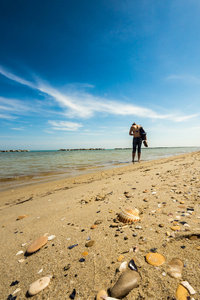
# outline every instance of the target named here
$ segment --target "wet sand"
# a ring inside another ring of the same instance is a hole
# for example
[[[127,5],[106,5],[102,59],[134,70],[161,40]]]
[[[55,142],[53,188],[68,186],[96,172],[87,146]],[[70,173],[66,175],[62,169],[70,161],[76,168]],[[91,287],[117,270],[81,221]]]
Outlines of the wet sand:
[[[48,183],[28,186],[0,193],[0,215],[1,253],[0,257],[1,269],[1,279],[0,283],[1,299],[7,299],[17,288],[21,290],[14,295],[19,299],[26,299],[26,294],[30,284],[42,277],[49,274],[53,276],[48,287],[32,298],[37,299],[68,299],[71,293],[76,290],[75,299],[95,299],[97,292],[101,289],[107,290],[113,286],[119,276],[119,272],[115,272],[123,260],[128,262],[134,259],[141,277],[140,286],[132,290],[124,299],[175,299],[176,290],[181,280],[187,280],[196,291],[193,299],[200,299],[200,229],[200,151],[154,161],[138,163],[124,167]],[[118,213],[125,207],[137,207],[140,212],[140,221],[131,225],[125,225],[115,222]],[[38,251],[29,256],[24,255],[30,243],[44,234],[56,236]],[[182,259],[184,266],[181,279],[171,278],[166,272],[168,263],[174,258]],[[162,254],[165,258],[165,263],[158,267],[152,266],[146,262],[145,257],[148,252],[156,252]],[[90,247],[85,247],[86,242],[90,238],[96,242]],[[171,229],[172,225],[180,226],[176,232]],[[17,216],[27,215],[29,216],[17,221]],[[91,226],[97,221],[98,225],[92,230]],[[134,247],[139,247],[137,252],[132,251]],[[121,254],[123,256],[122,261],[118,261]],[[67,247],[77,244],[73,249]],[[16,255],[22,249],[23,254]],[[86,260],[80,263],[81,258]]]

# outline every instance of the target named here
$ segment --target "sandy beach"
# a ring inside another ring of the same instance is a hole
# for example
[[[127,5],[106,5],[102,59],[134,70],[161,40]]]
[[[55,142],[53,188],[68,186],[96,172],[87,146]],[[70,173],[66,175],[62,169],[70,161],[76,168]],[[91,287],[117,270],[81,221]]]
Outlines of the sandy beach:
[[[1,279],[0,283],[1,299],[8,299],[9,295],[13,295],[10,299],[26,299],[29,285],[43,276],[52,275],[49,285],[32,299],[68,299],[75,288],[76,292],[75,299],[94,299],[101,289],[108,291],[113,287],[121,273],[117,271],[122,262],[133,259],[137,267],[140,278],[139,286],[131,290],[129,294],[123,298],[128,300],[137,299],[176,299],[176,291],[179,285],[183,280],[189,282],[196,292],[190,299],[200,299],[200,183],[199,179],[200,169],[200,152],[196,152],[153,161],[132,164],[128,166],[63,180],[28,186],[1,192],[0,196],[1,264]],[[125,224],[117,220],[117,216],[125,207],[138,208],[140,213],[140,220],[132,224]],[[179,258],[183,263],[182,277],[178,279],[170,277],[167,272],[168,263],[174,258]],[[56,235],[53,239],[48,241],[41,249],[27,257],[26,250],[32,242],[43,235],[49,236]],[[147,253],[158,253],[164,256],[165,262],[159,266],[153,266],[146,261]],[[18,216],[27,216],[18,220]],[[93,242],[87,245],[88,240]]]

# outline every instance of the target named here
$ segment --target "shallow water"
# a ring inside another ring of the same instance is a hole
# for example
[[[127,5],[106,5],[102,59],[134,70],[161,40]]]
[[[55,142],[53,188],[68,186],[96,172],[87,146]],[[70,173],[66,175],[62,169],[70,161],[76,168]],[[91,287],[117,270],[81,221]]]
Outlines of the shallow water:
[[[43,180],[55,176],[59,179],[61,176],[65,178],[105,169],[120,166],[123,164],[131,163],[132,149],[122,149],[118,150],[114,149],[106,150],[87,150],[65,151],[41,151],[19,152],[0,152],[0,186],[5,186],[14,182],[19,184],[22,179],[26,181],[29,180]],[[170,148],[143,148],[142,151],[141,161],[148,161],[196,151],[200,151],[200,147],[174,147]]]

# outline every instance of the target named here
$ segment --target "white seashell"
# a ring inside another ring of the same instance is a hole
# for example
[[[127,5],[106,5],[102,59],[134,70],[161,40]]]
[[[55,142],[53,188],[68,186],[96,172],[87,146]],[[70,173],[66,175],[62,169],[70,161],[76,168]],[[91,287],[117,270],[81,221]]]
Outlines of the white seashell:
[[[18,288],[12,293],[12,297],[13,296],[21,290],[22,289]]]
[[[25,243],[21,245],[22,247],[26,245],[28,243]]]
[[[106,300],[119,300],[117,298],[107,297]]]
[[[18,263],[21,263],[25,261],[25,259],[22,259],[18,260]]]
[[[23,251],[21,250],[19,251],[18,251],[16,255],[24,254],[23,253]]]
[[[48,286],[50,282],[50,277],[48,276],[44,276],[46,277],[43,277],[39,279],[30,285],[28,292],[29,295],[31,296],[35,295],[40,292]]]
[[[43,270],[43,268],[39,270],[38,273],[39,275]]]
[[[119,222],[120,221],[124,223],[132,223],[138,221],[139,221],[140,217],[139,219],[139,210],[136,208],[124,208],[126,209],[122,209],[122,210],[118,215]]]
[[[48,241],[50,241],[54,239],[55,237],[55,235],[52,235],[48,237]]]
[[[196,292],[190,284],[186,281],[182,281],[181,284],[182,285],[188,290],[191,295],[195,294]]]
[[[122,262],[118,269],[120,272],[125,270],[127,267],[128,263],[125,261],[123,262]]]

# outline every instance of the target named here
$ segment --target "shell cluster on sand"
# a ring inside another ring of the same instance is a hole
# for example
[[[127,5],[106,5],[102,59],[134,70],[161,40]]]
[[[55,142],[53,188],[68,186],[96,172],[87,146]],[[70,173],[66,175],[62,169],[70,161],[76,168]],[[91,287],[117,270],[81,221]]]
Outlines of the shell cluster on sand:
[[[124,223],[131,223],[136,222],[140,220],[139,215],[139,210],[136,208],[124,208],[118,215],[119,222],[120,221]]]

